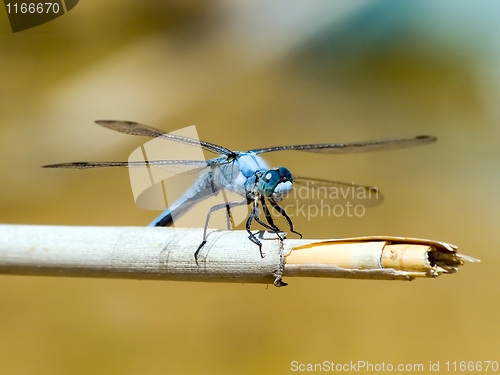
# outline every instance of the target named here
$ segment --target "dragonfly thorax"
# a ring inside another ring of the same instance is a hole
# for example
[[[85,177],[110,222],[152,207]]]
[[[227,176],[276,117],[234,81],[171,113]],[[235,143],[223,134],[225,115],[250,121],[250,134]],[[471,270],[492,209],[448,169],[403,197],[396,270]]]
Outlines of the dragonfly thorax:
[[[262,174],[258,182],[257,187],[258,192],[267,198],[273,199],[274,201],[278,201],[282,200],[287,193],[292,189],[292,185],[293,181],[292,175],[288,169],[283,167],[279,167],[281,168],[271,169]]]

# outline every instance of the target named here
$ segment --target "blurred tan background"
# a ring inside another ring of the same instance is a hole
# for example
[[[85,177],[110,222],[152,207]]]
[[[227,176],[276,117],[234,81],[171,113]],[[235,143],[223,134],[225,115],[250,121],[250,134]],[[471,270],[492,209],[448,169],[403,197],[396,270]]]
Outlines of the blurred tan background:
[[[445,241],[458,245],[461,252],[482,259],[482,264],[466,264],[458,274],[411,282],[289,278],[287,288],[246,285],[0,276],[0,361],[3,374],[217,374],[292,373],[290,363],[369,361],[373,363],[418,363],[441,362],[441,372],[446,361],[500,360],[498,246],[500,131],[500,3],[491,0],[355,1],[152,1],[82,1],[71,12],[45,25],[12,35],[5,12],[0,11],[0,172],[0,222],[26,224],[143,226],[158,214],[135,207],[126,170],[43,170],[40,165],[71,161],[126,160],[131,151],[147,140],[111,132],[92,123],[97,119],[129,119],[170,131],[196,123],[200,138],[237,150],[300,143],[337,142],[431,134],[440,139],[432,146],[380,153],[334,156],[283,152],[265,156],[272,166],[284,165],[299,175],[379,186],[384,196],[384,204],[370,209],[363,218],[324,218],[294,223],[306,238],[382,235],[409,236]]]

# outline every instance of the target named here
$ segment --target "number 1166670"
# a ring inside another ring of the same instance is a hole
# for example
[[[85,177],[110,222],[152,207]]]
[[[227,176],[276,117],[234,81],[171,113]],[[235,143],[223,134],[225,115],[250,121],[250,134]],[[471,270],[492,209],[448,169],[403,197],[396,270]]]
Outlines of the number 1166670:
[[[52,13],[57,14],[60,10],[60,6],[58,3],[46,2],[40,2],[36,3],[6,3],[7,13],[22,14],[32,14],[36,13],[41,14],[46,13],[44,14]]]
[[[485,372],[490,371],[497,372],[499,369],[499,365],[497,361],[452,361],[448,361],[444,363],[447,371],[462,372],[466,371],[469,372],[479,372],[483,371]]]

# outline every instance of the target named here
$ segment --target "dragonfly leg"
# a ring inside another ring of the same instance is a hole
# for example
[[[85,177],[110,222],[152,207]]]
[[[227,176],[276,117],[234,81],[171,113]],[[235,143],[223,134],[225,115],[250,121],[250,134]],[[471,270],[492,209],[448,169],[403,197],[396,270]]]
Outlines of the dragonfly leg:
[[[246,223],[246,229],[249,234],[249,239],[259,247],[261,258],[265,257],[264,256],[262,252],[262,244],[255,236],[251,231],[250,228],[252,220],[255,218],[255,212],[257,208],[255,204],[254,205],[251,211]]]
[[[198,266],[198,255],[203,246],[205,245],[207,241],[204,239],[200,244],[194,254],[195,261]],[[205,239],[205,234],[204,237]]]
[[[262,197],[261,199],[261,203],[263,208],[264,213],[269,224],[269,225],[262,221],[260,219],[258,211],[258,203],[259,202],[255,201],[255,221],[264,227],[274,232],[282,242],[283,238],[279,235],[280,229],[275,226],[267,206],[265,206],[265,200],[264,202]]]
[[[228,210],[233,207],[239,206],[240,205],[247,204],[247,200],[245,199],[246,200],[227,202],[216,205],[210,208],[209,212],[208,212],[204,228],[203,236],[203,240],[195,252],[194,255],[196,263],[198,263],[197,260],[200,251],[207,241],[206,239],[207,237],[207,231],[210,219],[211,214],[215,211],[225,208]]]
[[[222,195],[224,199],[224,201],[226,205],[226,209],[227,229],[229,230],[236,227],[233,217],[231,211],[229,203],[225,191],[225,189],[222,189]]]
[[[300,236],[300,238],[302,238],[302,234],[298,232],[293,229],[293,224],[291,220],[286,212],[279,204],[272,200],[270,200],[270,203],[274,209],[280,213],[286,220],[289,226],[291,232],[296,234]]]
[[[280,229],[275,225],[270,212],[265,201],[265,199],[262,195],[261,199],[261,203],[266,219],[270,226],[274,228],[275,230],[280,231]]]

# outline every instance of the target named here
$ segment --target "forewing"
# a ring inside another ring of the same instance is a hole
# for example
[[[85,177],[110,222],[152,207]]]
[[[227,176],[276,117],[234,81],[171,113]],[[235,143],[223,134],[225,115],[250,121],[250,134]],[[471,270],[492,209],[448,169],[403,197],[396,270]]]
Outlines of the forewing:
[[[397,149],[422,145],[433,143],[437,140],[434,136],[422,135],[411,138],[393,139],[387,139],[355,142],[343,143],[311,144],[307,145],[298,145],[280,146],[250,150],[258,154],[270,152],[292,150],[296,150],[310,152],[330,154],[337,154],[352,153]]]
[[[108,129],[116,131],[125,134],[152,137],[160,137],[164,139],[189,145],[201,147],[206,150],[218,154],[232,155],[232,151],[224,147],[207,142],[166,132],[138,123],[130,121],[106,120],[97,120],[96,123]]]

